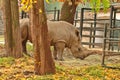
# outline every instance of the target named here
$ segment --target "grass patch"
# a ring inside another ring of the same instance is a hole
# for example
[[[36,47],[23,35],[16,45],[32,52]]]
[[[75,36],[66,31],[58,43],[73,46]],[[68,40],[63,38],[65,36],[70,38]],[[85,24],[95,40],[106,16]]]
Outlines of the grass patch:
[[[32,44],[28,42],[27,43],[27,51],[29,52],[33,51],[33,44]]]
[[[34,48],[33,50],[33,44],[29,42],[27,42],[27,46],[26,47],[28,52],[33,52]],[[50,46],[50,49],[53,53],[54,47],[53,46]]]
[[[15,60],[14,58],[10,57],[3,57],[5,58],[0,58],[0,65],[5,66],[9,66],[13,64]]]
[[[51,75],[47,75],[45,76],[38,76],[35,78],[33,79],[36,80],[54,80]]]
[[[103,76],[103,69],[97,66],[94,66],[86,68],[85,72],[89,74],[90,76],[102,78]]]
[[[119,75],[120,77],[120,72],[119,70],[115,70],[101,67],[100,65],[92,66],[80,66],[76,67],[72,66],[73,67],[67,66],[66,65],[61,63],[63,62],[57,62],[56,60],[56,74],[44,75],[39,76],[34,74],[34,63],[33,58],[29,57],[24,57],[19,59],[15,59],[10,57],[6,57],[4,58],[0,58],[0,67],[2,67],[1,71],[0,74],[3,77],[0,77],[1,80],[5,80],[7,76],[8,77],[11,77],[11,75],[15,76],[10,80],[20,80],[18,79],[25,80],[118,80],[120,79]],[[27,74],[23,74],[24,71],[26,71],[29,73]],[[5,65],[10,65],[12,66],[8,67]],[[120,64],[117,64],[118,67]],[[4,67],[3,67],[1,66],[5,66]],[[74,66],[74,63],[73,64]]]

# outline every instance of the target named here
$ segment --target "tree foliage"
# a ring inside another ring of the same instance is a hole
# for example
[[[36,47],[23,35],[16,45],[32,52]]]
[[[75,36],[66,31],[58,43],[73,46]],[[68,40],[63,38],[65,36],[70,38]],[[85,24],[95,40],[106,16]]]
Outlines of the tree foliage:
[[[32,4],[37,2],[37,0],[21,0],[20,2],[21,8],[20,9],[25,11],[29,11],[30,8],[32,8]]]
[[[90,0],[90,4],[92,8],[96,11],[100,11],[98,10],[102,7],[103,7],[105,11],[108,7],[109,9],[110,3],[110,1],[108,0]]]
[[[71,3],[71,1],[75,1],[77,5],[78,4],[85,4],[87,2],[90,4],[91,8],[95,10],[95,11],[99,11],[101,7],[104,8],[105,11],[108,7],[109,9],[110,4],[110,0],[67,0],[68,1]],[[65,2],[66,0],[58,0],[61,2]]]
[[[30,11],[28,10],[32,8],[32,4],[37,2],[37,0],[19,0],[20,2],[21,8],[20,9],[25,11],[27,11],[25,12]],[[44,0],[48,3],[50,3],[52,1],[50,0]],[[54,1],[56,0],[51,0]],[[41,13],[41,10],[40,11]]]
[[[67,1],[69,1],[69,4],[73,3],[70,1],[75,1],[76,4],[85,4],[86,2],[90,2],[89,3],[91,7],[92,8],[97,11],[99,11],[100,8],[103,7],[105,11],[110,5],[110,0],[68,0]],[[29,10],[32,6],[32,4],[37,2],[37,0],[21,0],[20,2],[22,6],[21,9],[21,10],[28,11],[29,11]],[[44,0],[48,3],[56,1],[62,2],[66,1],[66,0]]]

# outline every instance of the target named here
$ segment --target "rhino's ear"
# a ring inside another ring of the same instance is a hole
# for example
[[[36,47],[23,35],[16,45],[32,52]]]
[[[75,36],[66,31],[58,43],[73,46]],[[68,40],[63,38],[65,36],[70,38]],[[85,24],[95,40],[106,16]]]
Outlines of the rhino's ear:
[[[79,30],[76,29],[75,32],[75,33],[78,38],[80,34]]]

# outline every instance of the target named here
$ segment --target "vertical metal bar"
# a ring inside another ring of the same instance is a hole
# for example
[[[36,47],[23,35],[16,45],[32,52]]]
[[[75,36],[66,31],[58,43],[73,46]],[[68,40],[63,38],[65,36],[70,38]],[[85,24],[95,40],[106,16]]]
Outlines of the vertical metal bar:
[[[92,34],[93,23],[91,23],[90,35],[89,44],[90,42],[89,47],[90,49],[91,47],[92,36],[91,38]]]
[[[114,27],[112,25],[112,24],[113,20],[112,22],[113,16],[114,9],[112,5],[111,7],[110,14],[110,28]],[[109,43],[109,47],[108,50],[110,50],[112,45],[113,44]],[[112,31],[110,29],[110,36],[109,36],[111,39],[112,35]]]
[[[59,16],[60,18],[59,14],[60,16],[60,10],[58,10],[57,21],[59,21]]]
[[[114,15],[113,19],[114,17],[113,21],[114,19],[113,23],[113,27],[115,27],[116,23],[116,9],[114,9]]]
[[[79,18],[78,17],[78,9],[76,12],[75,19]]]
[[[112,24],[113,21],[112,20],[113,18],[114,8],[115,7],[111,6],[110,17],[110,27],[111,29],[113,25]]]
[[[112,21],[113,19],[112,28],[115,28],[116,16],[116,10],[113,5],[113,17]],[[114,38],[115,37],[114,32],[116,31],[112,30],[112,38]],[[114,43],[113,42],[111,47],[113,52],[114,48]]]
[[[113,28],[117,27],[116,26],[116,11],[118,10],[114,8],[114,14],[113,19],[114,17],[113,22]],[[113,29],[113,34],[112,35],[114,39],[115,37],[115,31]],[[114,49],[114,43],[112,46],[112,52]]]
[[[96,34],[96,28],[95,30],[96,26],[96,22],[97,14],[95,11],[94,16],[94,29],[93,36],[97,35]],[[95,43],[95,37],[93,37],[93,43]],[[94,44],[92,47],[94,48]]]
[[[24,17],[24,11],[21,11],[21,19],[25,18]]]
[[[84,8],[81,8],[81,13],[80,17],[81,15],[80,20],[80,29],[79,27],[80,30],[80,34],[82,39],[82,34],[83,24],[84,12]]]
[[[107,24],[105,24],[104,33],[103,39],[104,37],[103,44],[103,52],[102,57],[102,61],[101,65],[104,66],[105,66],[105,55],[106,43],[107,31]]]
[[[54,9],[54,22],[56,19],[56,6]]]
[[[75,27],[77,22],[76,20],[78,17],[78,11],[76,11],[75,16],[75,20],[74,18]]]
[[[112,28],[115,28],[116,20],[116,10],[113,6],[113,23]],[[112,32],[111,37],[114,38],[116,36],[114,35],[115,31],[113,29]],[[114,50],[114,46],[115,46],[113,42],[111,48],[112,48],[112,52]]]

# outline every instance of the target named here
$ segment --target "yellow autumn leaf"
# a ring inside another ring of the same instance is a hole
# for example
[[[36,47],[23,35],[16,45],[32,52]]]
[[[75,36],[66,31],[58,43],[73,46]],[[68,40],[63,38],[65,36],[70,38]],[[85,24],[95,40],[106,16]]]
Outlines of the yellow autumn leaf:
[[[45,1],[49,4],[51,2],[48,0]]]
[[[21,4],[26,4],[27,1],[23,0],[21,2]]]
[[[33,0],[30,0],[30,3],[33,3]]]
[[[26,80],[26,78],[21,78],[21,80]]]
[[[39,13],[42,13],[42,11],[43,10],[39,9]]]
[[[34,1],[33,3],[37,3],[37,1],[35,0]]]

